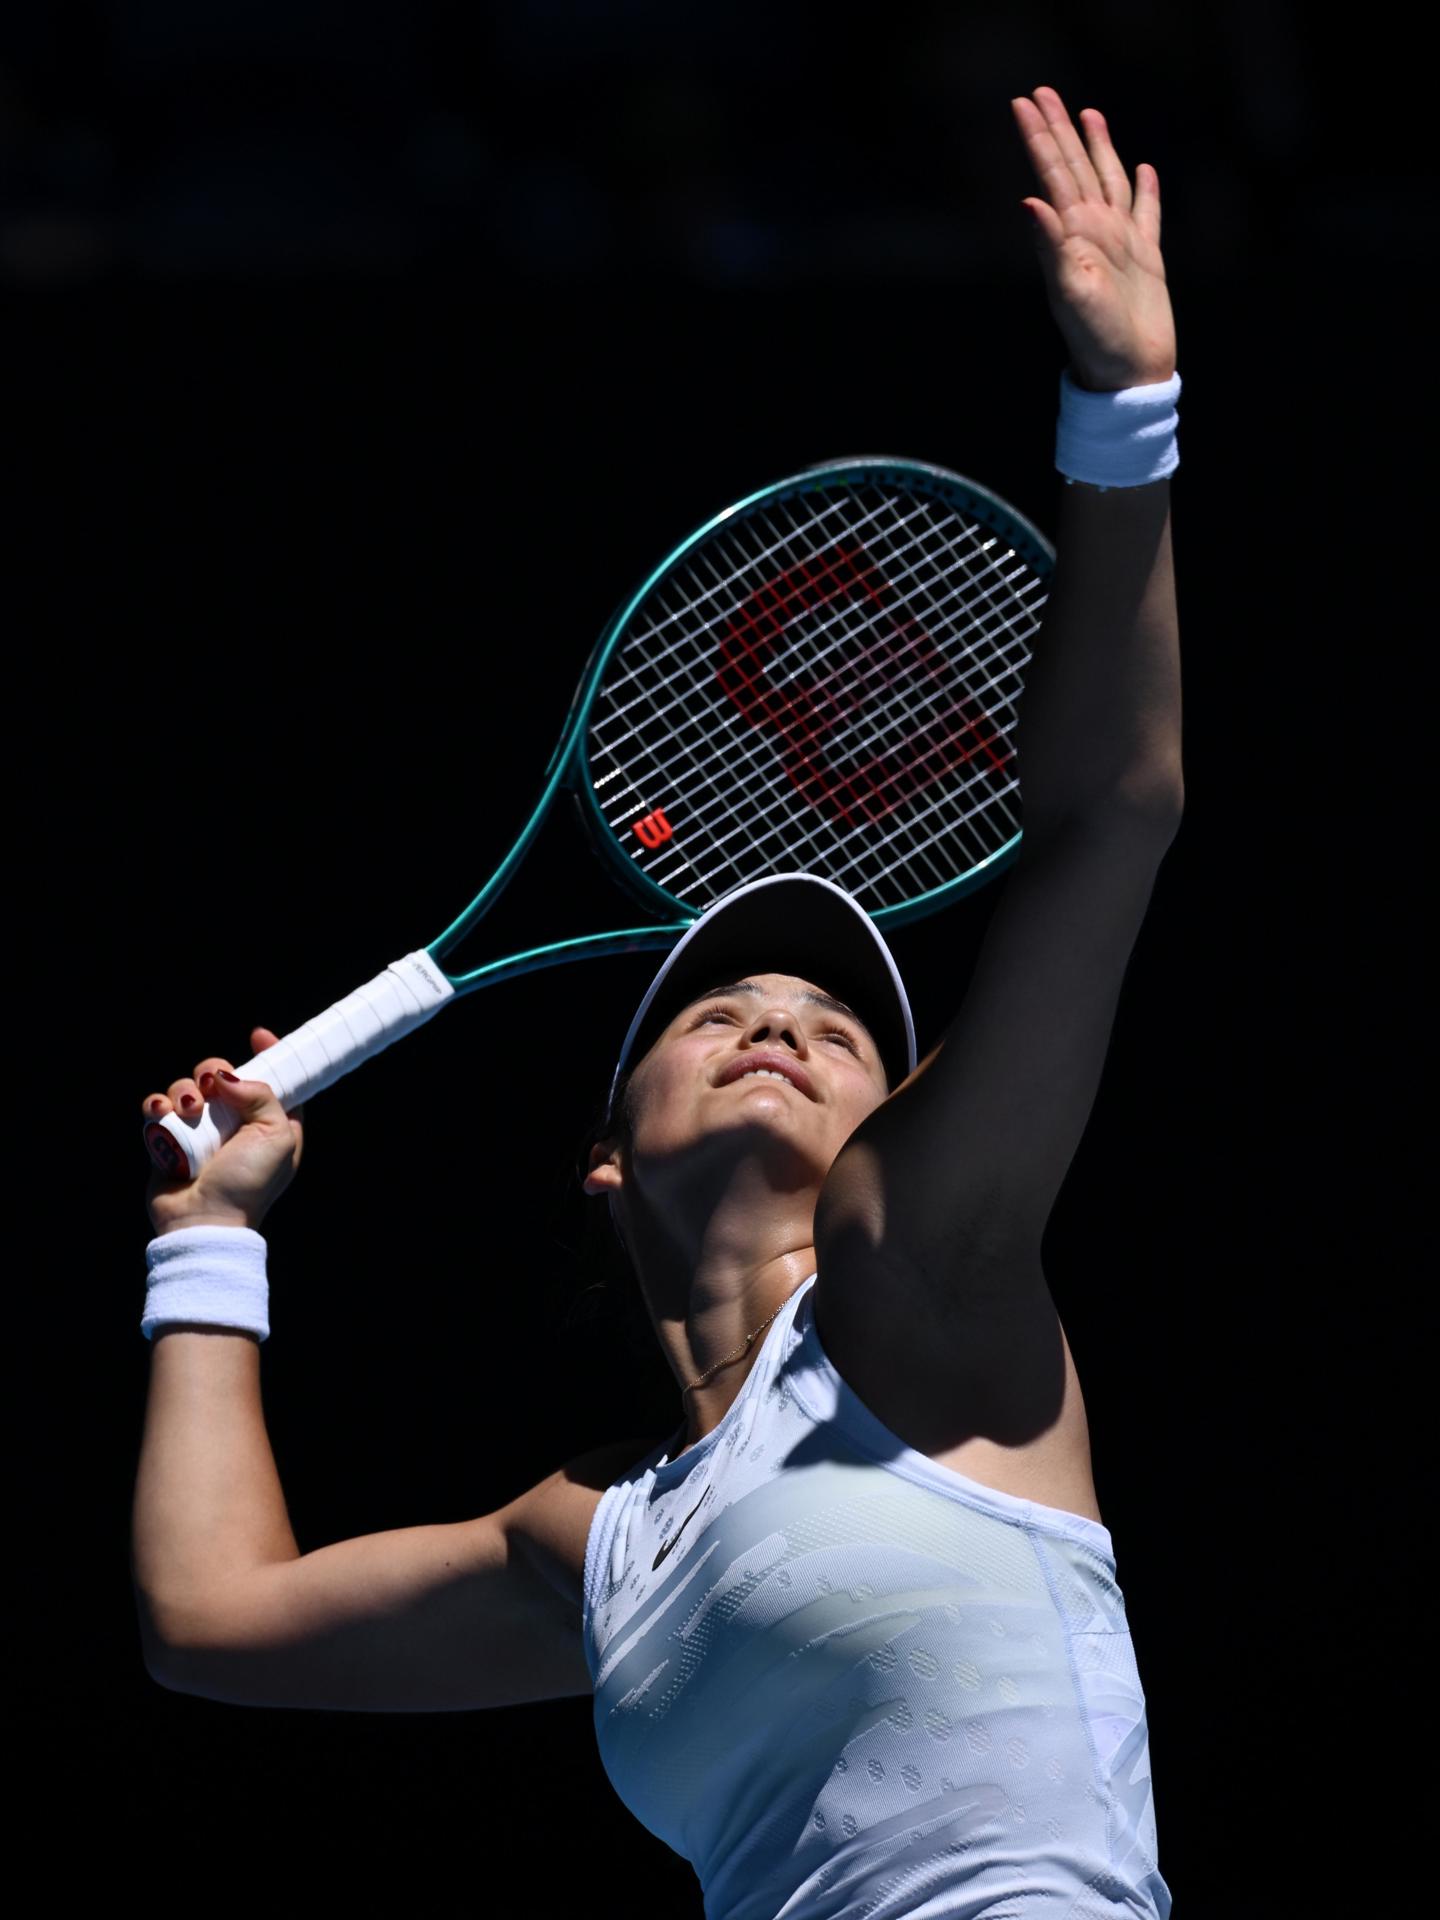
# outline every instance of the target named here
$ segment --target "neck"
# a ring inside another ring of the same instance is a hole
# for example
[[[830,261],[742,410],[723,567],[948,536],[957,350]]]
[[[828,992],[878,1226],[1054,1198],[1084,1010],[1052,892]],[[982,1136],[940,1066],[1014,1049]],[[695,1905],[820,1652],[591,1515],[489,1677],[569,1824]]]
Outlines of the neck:
[[[642,1291],[655,1331],[680,1389],[697,1380],[703,1383],[681,1393],[685,1422],[683,1450],[697,1443],[717,1425],[740,1392],[770,1329],[764,1324],[817,1268],[813,1243],[814,1188],[780,1190],[738,1168],[724,1191],[704,1213],[692,1207],[646,1208],[629,1216],[628,1234]]]

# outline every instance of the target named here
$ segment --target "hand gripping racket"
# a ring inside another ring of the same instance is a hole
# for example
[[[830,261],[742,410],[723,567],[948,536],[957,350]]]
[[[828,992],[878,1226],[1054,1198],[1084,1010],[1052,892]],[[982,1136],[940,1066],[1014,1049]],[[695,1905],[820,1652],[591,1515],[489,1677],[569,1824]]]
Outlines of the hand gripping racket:
[[[1053,570],[1054,548],[1031,522],[980,484],[943,468],[897,458],[830,461],[769,485],[711,518],[658,565],[610,623],[586,665],[533,815],[484,887],[447,930],[237,1069],[270,1085],[288,1111],[427,1021],[453,998],[539,968],[603,955],[668,948],[712,902],[742,882],[773,871],[809,870],[844,886],[883,927],[928,915],[1005,870],[1022,840],[1014,733],[1023,677]],[[499,900],[562,786],[573,793],[582,821],[621,883],[651,917],[647,924],[560,940],[456,973],[439,964]],[[173,1114],[143,1124],[149,1156],[168,1178],[190,1180],[239,1123],[228,1108],[206,1105],[196,1120]]]

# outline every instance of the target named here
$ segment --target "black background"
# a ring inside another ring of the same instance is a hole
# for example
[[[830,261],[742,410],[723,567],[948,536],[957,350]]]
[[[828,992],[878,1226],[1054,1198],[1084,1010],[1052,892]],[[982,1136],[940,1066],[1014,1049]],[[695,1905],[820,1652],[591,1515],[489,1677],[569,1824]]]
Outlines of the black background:
[[[24,1152],[11,1188],[24,1249],[15,1281],[16,1669],[28,1786],[21,1837],[76,1882],[268,1891],[286,1861],[329,1894],[455,1892],[522,1912],[701,1913],[694,1873],[627,1815],[599,1767],[586,1699],[478,1714],[373,1716],[242,1709],[164,1692],[143,1671],[128,1574],[128,1523],[144,1401],[142,1096],[216,1050],[243,1061],[254,1022],[285,1032],[451,921],[527,817],[584,656],[612,607],[691,526],[762,482],[830,455],[894,451],[971,472],[1055,534],[1055,383],[1063,360],[1019,200],[1035,190],[1007,101],[1043,83],[1107,113],[1123,163],[1157,166],[1184,390],[1174,523],[1184,674],[1187,810],[1133,955],[1098,1102],[1047,1232],[1046,1264],[1088,1401],[1095,1469],[1147,1693],[1161,1856],[1181,1917],[1265,1913],[1343,1839],[1351,1870],[1377,1867],[1383,1724],[1412,1645],[1406,1470],[1418,1431],[1417,1251],[1396,1222],[1428,1167],[1410,1123],[1418,1068],[1416,917],[1423,851],[1417,579],[1429,349],[1419,323],[1435,227],[1403,48],[1369,35],[1326,39],[1297,5],[940,7],[668,6],[183,6],[34,8],[7,30],[0,244],[12,406],[13,838],[34,886],[17,928]],[[314,1105],[303,1174],[269,1219],[272,1333],[262,1363],[267,1422],[300,1547],[488,1511],[594,1441],[675,1425],[676,1384],[590,1277],[572,1162],[653,957],[538,975],[469,999]],[[619,898],[562,813],[471,950],[474,960],[614,922]],[[926,1048],[958,1005],[998,888],[892,937]]]

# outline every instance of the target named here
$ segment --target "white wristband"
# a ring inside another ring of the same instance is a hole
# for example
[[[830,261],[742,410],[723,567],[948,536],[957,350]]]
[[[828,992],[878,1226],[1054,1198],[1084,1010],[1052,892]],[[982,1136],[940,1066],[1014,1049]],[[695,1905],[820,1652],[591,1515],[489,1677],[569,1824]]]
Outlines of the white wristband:
[[[1166,381],[1130,387],[1112,392],[1091,392],[1076,385],[1066,369],[1060,375],[1060,403],[1054,465],[1070,482],[1083,481],[1101,488],[1138,486],[1169,476],[1179,466],[1177,402],[1182,384],[1177,371]]]
[[[263,1341],[269,1336],[266,1241],[259,1232],[246,1228],[208,1225],[177,1229],[151,1239],[146,1250],[148,1285],[141,1332],[151,1340],[158,1325],[177,1322],[210,1324],[251,1331]]]

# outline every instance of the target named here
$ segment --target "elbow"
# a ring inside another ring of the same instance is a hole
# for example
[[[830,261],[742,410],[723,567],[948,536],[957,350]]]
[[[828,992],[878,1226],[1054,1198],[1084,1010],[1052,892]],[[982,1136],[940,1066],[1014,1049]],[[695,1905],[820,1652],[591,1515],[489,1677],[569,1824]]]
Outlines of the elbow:
[[[1130,818],[1141,820],[1163,840],[1172,839],[1178,829],[1183,812],[1185,798],[1183,774],[1178,762],[1161,768],[1147,767],[1137,770],[1119,783],[1114,798],[1116,806]]]
[[[142,1643],[142,1657],[145,1670],[151,1681],[168,1691],[180,1693],[187,1690],[180,1682],[172,1651],[156,1640],[146,1638]]]
[[[144,1592],[137,1584],[133,1588],[135,1600],[142,1658],[145,1670],[152,1681],[170,1691],[184,1691],[177,1681],[174,1650],[159,1630],[155,1610]]]

